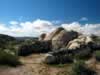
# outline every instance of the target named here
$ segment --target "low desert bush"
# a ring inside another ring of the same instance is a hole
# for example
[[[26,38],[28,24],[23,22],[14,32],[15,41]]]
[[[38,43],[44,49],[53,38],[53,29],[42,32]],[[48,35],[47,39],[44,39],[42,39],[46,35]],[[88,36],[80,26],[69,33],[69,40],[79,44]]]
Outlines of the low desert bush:
[[[96,51],[95,54],[96,60],[100,61],[100,51]]]
[[[0,65],[4,65],[15,66],[19,65],[21,63],[18,61],[18,57],[15,52],[13,52],[7,49],[4,50],[0,49]]]
[[[77,62],[73,64],[72,69],[71,75],[95,75],[96,73],[92,70],[91,70],[88,68],[86,66],[84,62],[85,61],[77,61]]]
[[[50,51],[51,48],[50,43],[46,41],[47,42],[40,41],[36,41],[30,44],[25,43],[19,46],[18,53],[19,56],[25,56],[29,55],[33,53],[45,53],[49,51]]]
[[[89,60],[87,59],[91,58],[92,55],[90,54],[85,54],[81,55],[82,54],[79,55],[75,55],[74,57],[75,59],[84,60]]]
[[[92,55],[91,50],[82,50],[84,51],[80,51],[80,52],[75,54],[74,57],[76,59],[80,59],[85,60],[89,59]]]

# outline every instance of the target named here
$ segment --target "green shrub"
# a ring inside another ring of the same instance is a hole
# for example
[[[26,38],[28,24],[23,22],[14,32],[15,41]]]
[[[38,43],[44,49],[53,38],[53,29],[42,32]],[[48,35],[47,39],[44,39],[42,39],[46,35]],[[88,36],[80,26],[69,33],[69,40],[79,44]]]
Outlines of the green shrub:
[[[86,67],[84,61],[77,61],[77,62],[73,64],[72,68],[72,72],[71,75],[95,75],[95,72]]]
[[[95,55],[100,57],[100,51],[96,51],[95,54]]]
[[[29,43],[25,43],[19,46],[18,51],[18,55],[21,56],[25,56],[29,55],[33,53],[46,53],[51,50],[51,46],[49,41],[35,41],[35,42],[28,44]]]
[[[100,51],[96,51],[95,54],[96,59],[99,61],[100,61]]]
[[[7,49],[3,50],[0,50],[0,63],[1,65],[5,65],[16,66],[20,64],[19,60],[18,62],[18,57],[15,52],[13,52]]]
[[[84,54],[82,55],[75,55],[74,58],[77,59],[82,60],[86,60],[90,58],[91,56],[91,54]]]
[[[84,50],[79,53],[76,53],[73,57],[76,59],[80,59],[85,60],[89,59],[92,55],[91,50]]]

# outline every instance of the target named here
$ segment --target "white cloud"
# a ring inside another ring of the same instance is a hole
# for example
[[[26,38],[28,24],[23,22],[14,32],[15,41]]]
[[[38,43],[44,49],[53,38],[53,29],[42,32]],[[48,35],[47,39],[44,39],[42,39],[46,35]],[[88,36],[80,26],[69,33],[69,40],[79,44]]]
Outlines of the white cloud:
[[[66,24],[62,24],[61,26],[63,27],[67,30],[73,30],[87,35],[93,34],[100,35],[100,24],[89,24],[81,25],[81,24],[77,22],[72,22],[74,23]]]
[[[73,22],[69,24],[62,24],[61,26],[65,28],[65,29],[69,31],[72,30],[76,31],[80,31],[81,26],[80,25],[78,22]]]
[[[55,27],[50,21],[37,19],[38,20],[36,20],[32,22],[28,21],[19,23],[20,22],[15,21],[17,22],[13,21],[11,21],[10,24],[12,25],[9,25],[9,28],[5,26],[2,24],[0,24],[0,33],[5,34],[7,34],[13,36],[38,36],[43,33],[47,33],[53,31],[51,30],[55,29],[56,25]],[[19,25],[14,25],[17,24]]]
[[[19,23],[16,21],[10,21],[9,23],[12,25],[17,25]]]
[[[88,18],[84,17],[83,17],[79,20],[82,21],[88,21]]]
[[[29,21],[24,22],[20,22],[14,21],[17,23],[10,23],[9,27],[6,27],[8,26],[4,24],[0,24],[0,33],[5,34],[7,34],[13,36],[38,36],[42,33],[48,33],[52,31],[53,30],[59,26],[55,25],[50,21],[38,19],[36,20],[31,22]],[[59,25],[60,26],[64,27],[66,30],[74,30],[80,32],[82,32],[84,34],[89,34],[87,35],[93,34],[100,35],[100,24],[88,24],[82,25],[78,22],[74,22],[70,23],[69,24],[67,23]]]

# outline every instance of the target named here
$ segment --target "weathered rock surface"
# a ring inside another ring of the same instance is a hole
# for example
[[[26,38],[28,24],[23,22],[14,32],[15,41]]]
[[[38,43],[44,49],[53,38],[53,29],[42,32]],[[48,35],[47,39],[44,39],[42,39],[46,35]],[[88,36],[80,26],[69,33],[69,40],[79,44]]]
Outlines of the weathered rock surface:
[[[56,35],[52,40],[52,45],[54,50],[58,49],[63,48],[68,44],[68,42],[78,37],[78,33],[73,31],[66,32],[68,31],[64,30],[60,31],[62,32],[58,32],[60,33]]]
[[[78,33],[74,31],[66,31],[64,28],[60,27],[56,29],[49,34],[48,35],[44,34],[42,34],[39,38],[40,41],[51,41],[52,48],[51,46],[52,50],[57,50],[61,48],[64,48],[68,43],[70,41],[78,37]]]
[[[73,49],[80,48],[85,45],[87,45],[87,46],[91,44],[92,42],[93,44],[93,41],[91,37],[87,36],[81,36],[83,35],[80,36],[77,38],[69,42],[67,46],[68,49]]]
[[[65,29],[61,27],[60,27],[56,29],[46,36],[44,40],[52,40],[54,36],[55,37],[58,33],[59,35],[59,31],[60,33],[61,31]]]
[[[77,56],[81,58],[86,57],[90,57],[91,53],[91,49],[89,47],[85,46],[83,46],[83,47],[75,49],[70,49],[64,48],[60,49],[57,51],[58,50],[50,52],[49,52],[45,60],[45,63],[50,64],[60,64],[61,63],[62,64],[70,62],[73,62],[74,60],[75,59],[71,56]]]
[[[56,55],[48,54],[48,55],[45,59],[44,63],[49,64],[62,64],[69,63],[73,62],[73,59],[69,56],[67,54],[65,55]]]

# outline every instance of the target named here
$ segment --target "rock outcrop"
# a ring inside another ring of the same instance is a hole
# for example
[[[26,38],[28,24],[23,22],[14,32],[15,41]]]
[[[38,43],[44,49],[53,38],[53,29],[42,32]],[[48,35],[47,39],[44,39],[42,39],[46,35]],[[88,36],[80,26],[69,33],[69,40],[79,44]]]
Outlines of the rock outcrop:
[[[78,33],[77,33],[73,31],[68,32],[64,30],[61,31],[61,32],[52,39],[52,45],[56,48],[51,52],[49,52],[49,53],[45,60],[45,63],[50,64],[55,64],[64,63],[73,62],[73,58],[71,58],[70,54],[81,58],[87,57],[91,56],[91,48],[90,47],[94,42],[90,36],[82,36],[84,35],[78,36]],[[55,40],[57,41],[54,41]]]
[[[89,47],[85,46],[83,46],[83,47],[75,49],[70,49],[64,48],[60,49],[57,51],[53,51],[48,53],[48,54],[45,58],[45,63],[50,64],[60,64],[61,63],[62,64],[72,62],[74,61],[74,58],[83,58],[87,57],[87,58],[91,56],[91,49]]]
[[[46,40],[52,40],[54,36],[55,37],[58,33],[59,35],[59,31],[60,33],[63,29],[64,31],[64,28],[60,27],[56,29],[49,34],[43,39]]]
[[[23,56],[26,55],[28,55],[34,53],[45,53],[49,54],[45,57],[45,61],[44,62],[48,64],[58,64],[62,63],[73,62],[73,60],[72,55],[73,57],[76,56],[82,57],[90,55],[92,53],[91,50],[100,48],[100,45],[94,44],[94,42],[92,38],[92,37],[80,34],[78,32],[72,31],[68,31],[61,27],[60,27],[58,28],[50,33],[51,34],[46,35],[48,34],[44,34],[40,35],[39,39],[35,43],[28,45],[30,44],[26,45],[22,45],[19,49],[19,53],[18,51],[19,55]]]
[[[78,33],[73,31],[69,31],[69,32],[65,30],[63,30],[59,32],[60,33],[56,35],[52,40],[52,45],[54,50],[61,49],[59,48],[64,48],[68,43],[70,41],[78,37]]]
[[[78,37],[78,33],[74,31],[66,31],[64,28],[60,27],[58,28],[57,29],[53,31],[49,34],[46,36],[44,34],[43,35],[44,36],[46,37],[44,38],[45,37],[41,38],[40,36],[40,40],[49,41],[51,41],[52,46],[52,50],[56,50],[64,47],[68,44],[68,42]],[[41,35],[41,36],[42,36],[42,35]]]
[[[87,45],[87,46],[93,43],[93,41],[91,37],[87,36],[84,36],[82,35],[77,38],[69,42],[67,46],[67,49],[73,49],[80,48],[85,45]]]
[[[59,64],[72,63],[73,61],[72,57],[71,57],[67,55],[58,55],[48,54],[45,59],[44,62],[44,63],[49,64]]]

